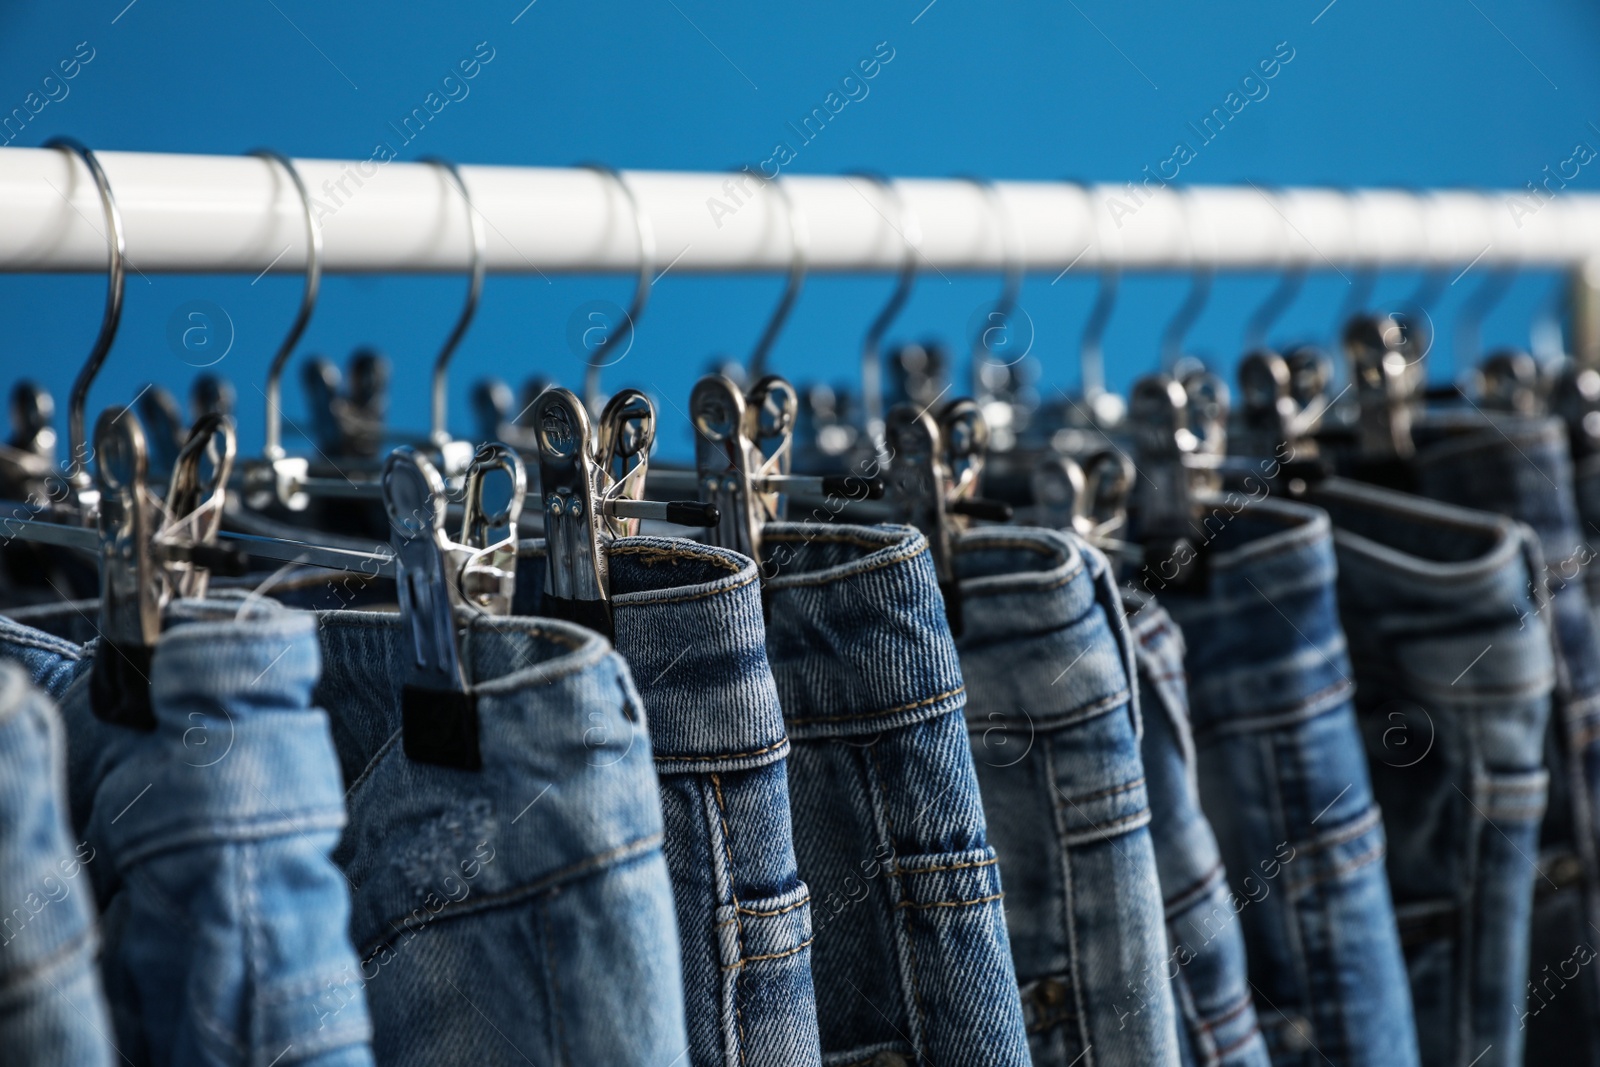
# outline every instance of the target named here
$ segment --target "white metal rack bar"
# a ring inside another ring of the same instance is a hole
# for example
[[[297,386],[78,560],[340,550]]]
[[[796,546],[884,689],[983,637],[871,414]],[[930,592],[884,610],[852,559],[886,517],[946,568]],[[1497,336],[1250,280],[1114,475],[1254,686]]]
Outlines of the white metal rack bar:
[[[1200,262],[1226,269],[1503,265],[1575,267],[1600,254],[1600,195],[1579,193],[1288,189],[1249,186],[1173,188],[1000,181],[997,188],[1024,269],[1050,273],[1115,265],[1132,270],[1181,269]],[[297,195],[281,171],[258,157],[98,152],[124,217],[129,264],[146,273],[298,272],[304,269],[304,217]],[[993,204],[976,184],[959,180],[902,179],[896,182],[914,226],[903,227],[894,199],[865,177],[784,177],[809,233],[809,267],[815,271],[893,271],[904,253],[903,233],[915,244],[918,269],[940,272],[999,269],[1006,251]],[[355,161],[297,160],[323,228],[326,270],[337,272],[465,272],[471,243],[458,201],[435,166],[373,159]],[[465,165],[460,169],[488,229],[487,266],[497,273],[638,270],[637,236],[625,197],[594,170]],[[626,176],[655,233],[658,270],[709,272],[781,271],[788,266],[790,232],[782,201],[749,175],[633,171]],[[59,150],[0,148],[0,272],[99,272],[107,257],[99,198],[83,162]]]

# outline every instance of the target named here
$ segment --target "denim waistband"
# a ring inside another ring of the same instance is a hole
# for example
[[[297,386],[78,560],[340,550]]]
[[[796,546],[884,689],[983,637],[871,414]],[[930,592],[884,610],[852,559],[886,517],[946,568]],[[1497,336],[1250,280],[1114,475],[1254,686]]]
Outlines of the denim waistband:
[[[1004,677],[991,677],[984,703],[1000,709],[1024,709],[1031,722],[1044,726],[1081,718],[1124,702],[1137,706],[1131,682],[1135,669],[1126,626],[1106,578],[1110,566],[1096,550],[1068,535],[1042,528],[987,527],[966,532],[957,539],[955,563],[966,624],[985,646],[1053,633],[1064,643],[1047,658],[1024,657],[1012,662]],[[1077,628],[1073,625],[1099,607],[1119,640],[1105,641],[1099,627]],[[973,641],[959,641],[963,653],[975,651]]]
[[[324,664],[316,700],[327,708],[347,783],[350,827],[335,857],[357,888],[352,934],[364,958],[405,929],[467,914],[553,889],[574,878],[659,849],[661,822],[650,761],[650,741],[628,669],[604,639],[580,626],[553,620],[461,614],[461,657],[477,700],[482,768],[472,771],[414,763],[402,752],[400,694],[409,637],[397,615],[331,610],[316,614]],[[465,863],[475,870],[469,893],[455,899]],[[416,915],[423,896],[442,902]],[[489,848],[494,861],[486,862],[479,846]],[[523,817],[538,804],[537,817]]]
[[[1415,462],[1420,494],[1443,501],[1511,516],[1532,526],[1539,537],[1547,563],[1555,564],[1572,556],[1583,542],[1573,495],[1573,473],[1565,426],[1560,419],[1470,413],[1434,414],[1416,424],[1417,451]]]
[[[1475,672],[1466,685],[1459,685],[1465,664],[1443,656],[1412,657],[1405,665],[1407,688],[1431,691],[1457,705],[1486,701],[1496,706],[1549,693],[1554,685],[1554,667],[1545,628],[1527,629],[1527,616],[1539,612],[1536,580],[1540,559],[1532,532],[1506,518],[1341,479],[1332,479],[1315,489],[1312,500],[1327,510],[1334,524],[1342,611],[1367,621],[1435,619],[1431,647],[1440,647],[1458,634],[1474,635],[1518,622],[1518,631],[1528,630],[1526,641],[1499,640],[1472,664]],[[1384,641],[1391,635],[1385,626],[1347,627],[1350,641]],[[1384,662],[1387,658],[1375,649],[1362,661]]]
[[[1280,718],[1286,721],[1313,717],[1351,697],[1344,635],[1338,624],[1335,597],[1336,566],[1330,521],[1324,511],[1303,504],[1265,499],[1246,504],[1213,538],[1209,564],[1209,586],[1204,596],[1173,590],[1163,594],[1164,604],[1185,632],[1191,657],[1199,655],[1216,667],[1190,680],[1191,714],[1197,742],[1213,729],[1252,723],[1251,729],[1265,728]]]
[[[791,738],[864,736],[939,717],[965,706],[965,690],[926,538],[912,527],[773,523],[764,530],[768,607],[768,651]]]
[[[778,694],[768,666],[758,571],[752,560],[736,552],[677,538],[635,537],[617,540],[608,551],[616,641],[625,651],[647,710],[658,773],[719,773],[750,769],[783,760],[789,749]]]
[[[0,656],[17,663],[27,672],[30,681],[53,698],[58,700],[78,675],[88,670],[92,662],[82,646],[93,634],[79,642],[47,625],[53,621],[65,624],[62,607],[52,604],[50,617],[36,619],[41,609],[20,610],[0,617]]]

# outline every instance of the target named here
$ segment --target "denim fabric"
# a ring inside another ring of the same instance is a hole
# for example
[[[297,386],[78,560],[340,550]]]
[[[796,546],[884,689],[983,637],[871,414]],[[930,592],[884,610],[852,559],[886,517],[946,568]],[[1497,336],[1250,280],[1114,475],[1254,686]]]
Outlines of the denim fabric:
[[[75,827],[105,860],[89,866],[103,910],[105,979],[122,1055],[134,1063],[351,1066],[372,1063],[370,1022],[358,989],[335,1019],[324,1010],[322,991],[356,962],[346,932],[351,908],[346,883],[328,857],[345,822],[339,778],[325,715],[310,702],[320,665],[312,617],[270,605],[184,601],[169,606],[149,679],[157,728],[149,733],[103,724],[89,710],[87,666],[100,646],[75,646],[10,622],[0,625],[0,655],[23,651],[33,674],[59,694],[69,740],[69,781]]]
[[[1311,499],[1331,514],[1338,567],[1338,596],[1356,682],[1356,708],[1389,841],[1388,872],[1408,968],[1423,1063],[1435,1067],[1516,1067],[1522,1063],[1528,956],[1539,830],[1548,788],[1542,753],[1555,675],[1549,634],[1533,581],[1541,561],[1532,531],[1499,517],[1337,479],[1319,486]]]
[[[1352,705],[1350,669],[1334,597],[1335,563],[1329,522],[1320,510],[1264,499],[1225,515],[1207,546],[1209,577],[1203,589],[1153,588],[1184,633],[1202,805],[1216,833],[1243,926],[1257,1013],[1277,1067],[1408,1065],[1419,1062],[1408,983],[1384,868],[1385,838]],[[1151,568],[1144,579],[1156,586],[1159,572]]]
[[[790,740],[790,790],[799,873],[815,894],[812,962],[824,1059],[827,1064],[1027,1065],[1029,1049],[1001,903],[1001,878],[990,844],[963,715],[965,691],[926,539],[910,527],[777,523],[765,527],[764,561],[768,607],[767,649]]]
[[[365,989],[374,1019],[376,1058],[385,1065],[631,1065],[659,1067],[682,1061],[687,1044],[678,942],[669,877],[661,849],[662,824],[648,732],[627,666],[597,634],[566,623],[514,617],[462,616],[461,655],[477,699],[482,769],[468,770],[412,761],[402,748],[400,695],[411,639],[393,614],[332,611],[317,614],[324,666],[317,699],[328,709],[348,788],[349,827],[335,855],[353,887],[351,931],[360,960],[345,985]],[[328,1011],[338,1011],[343,986],[326,991]]]
[[[954,546],[965,627],[957,645],[968,689],[967,724],[988,826],[1008,893],[1006,915],[1035,1066],[1065,1067],[1082,1059],[1106,1067],[1179,1064],[1176,1020],[1168,974],[1169,957],[1140,744],[1131,644],[1105,557],[1070,535],[1042,529],[996,527],[969,531]]]
[[[1600,948],[1600,858],[1597,854],[1600,805],[1600,634],[1579,572],[1594,553],[1579,525],[1572,467],[1564,425],[1558,420],[1468,415],[1436,416],[1418,425],[1416,466],[1419,492],[1434,499],[1499,513],[1533,527],[1542,548],[1549,599],[1547,618],[1554,636],[1556,683],[1545,749],[1550,778],[1549,804],[1541,831],[1527,1007],[1527,1056],[1530,1061],[1600,1064],[1600,983],[1594,966],[1573,966],[1575,955],[1593,957]]]
[[[1166,611],[1152,598],[1128,589],[1124,601],[1133,641],[1144,732],[1141,745],[1151,809],[1151,830],[1165,909],[1173,993],[1181,1022],[1178,1032],[1184,1067],[1265,1067],[1270,1061],[1249,988],[1244,936],[1213,829],[1201,808],[1196,755],[1190,722],[1183,636]]]
[[[77,876],[97,857],[93,845],[70,836],[66,804],[65,740],[56,710],[15,663],[0,663],[0,908],[0,1044],[6,1064],[31,1065],[67,1064],[109,1067],[114,1061],[111,1022],[95,958],[98,948],[91,885]]]
[[[672,880],[682,955],[691,1062],[696,1067],[801,1067],[822,1063],[811,961],[810,891],[798,877],[790,819],[787,761],[789,745],[767,656],[757,566],[746,556],[680,539],[637,537],[617,540],[608,551],[616,643],[638,684],[648,719],[665,829],[664,851]]]

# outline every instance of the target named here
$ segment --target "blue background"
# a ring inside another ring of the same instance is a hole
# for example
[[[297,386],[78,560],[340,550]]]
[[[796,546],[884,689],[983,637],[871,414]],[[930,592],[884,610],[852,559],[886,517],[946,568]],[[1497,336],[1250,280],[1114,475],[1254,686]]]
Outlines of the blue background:
[[[13,143],[32,146],[63,132],[101,149],[235,153],[265,144],[300,157],[359,158],[482,40],[496,51],[465,99],[448,107],[400,157],[438,154],[464,162],[563,165],[598,158],[623,168],[719,169],[757,160],[882,40],[896,58],[793,164],[792,174],[869,168],[896,175],[1128,181],[1155,163],[1282,41],[1295,59],[1182,173],[1181,182],[1521,187],[1586,143],[1600,147],[1600,69],[1594,47],[1600,16],[1590,5],[1548,0],[1231,0],[1202,4],[921,0],[889,3],[825,0],[774,8],[715,0],[499,0],[493,3],[111,0],[104,3],[0,4],[0,106],[7,113],[85,39],[96,51],[63,100],[50,104]],[[244,448],[260,447],[259,381],[299,299],[297,278],[130,277],[122,332],[91,398],[91,409],[129,399],[152,378],[184,395],[194,371],[169,350],[165,325],[176,307],[199,298],[223,305],[238,331],[222,369],[238,383]],[[343,357],[358,343],[378,344],[397,364],[392,424],[425,424],[425,369],[459,309],[461,278],[330,277],[302,349]],[[712,352],[747,352],[781,287],[780,279],[666,277],[657,288],[630,356],[606,377],[608,388],[638,383],[681,404]],[[581,365],[565,341],[572,311],[594,298],[626,303],[629,281],[619,278],[490,277],[480,315],[454,363],[452,426],[467,432],[467,384],[490,372],[515,381],[538,371],[576,387]],[[86,276],[4,278],[3,379],[30,374],[63,397],[98,327],[104,280]],[[773,367],[797,379],[854,379],[861,332],[892,285],[885,277],[812,278],[773,354]],[[1106,344],[1114,388],[1156,365],[1159,331],[1188,284],[1179,276],[1125,278]],[[1076,382],[1075,349],[1094,281],[1032,277],[1023,292],[1047,386]],[[997,290],[992,276],[922,277],[894,335],[943,335],[963,348],[967,321]],[[1221,277],[1189,344],[1231,367],[1248,312],[1273,283],[1267,275]],[[1350,283],[1329,272],[1313,276],[1274,334],[1284,340],[1329,337]],[[1551,273],[1521,275],[1485,325],[1486,342],[1527,344],[1530,320],[1560,281]],[[1444,333],[1431,361],[1434,378],[1454,375],[1448,324],[1482,270],[1449,287],[1434,311]],[[1386,273],[1376,284],[1380,304],[1411,293],[1417,277]],[[667,450],[682,453],[688,430],[664,403]],[[297,420],[304,406],[291,376],[285,410]],[[1600,164],[1590,164],[1571,187],[1594,187]]]

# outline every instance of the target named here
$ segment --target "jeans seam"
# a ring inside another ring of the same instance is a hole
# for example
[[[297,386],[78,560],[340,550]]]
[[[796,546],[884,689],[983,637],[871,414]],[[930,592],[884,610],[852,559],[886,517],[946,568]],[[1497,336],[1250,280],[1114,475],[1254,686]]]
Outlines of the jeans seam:
[[[829,716],[815,716],[810,718],[789,720],[791,725],[806,725],[814,723],[885,717],[930,706],[963,693],[967,687],[963,684],[954,688],[924,699],[876,711]]]
[[[1003,899],[1005,893],[999,892],[975,899],[926,902],[915,902],[904,900],[897,902],[895,906],[897,910],[925,910],[929,909],[967,907],[989,903]]]
[[[657,754],[654,758],[658,761],[669,762],[685,761],[708,762],[749,758],[765,754],[789,744],[788,738],[785,737],[776,742],[754,750],[744,752],[708,755],[685,755]]]
[[[737,1023],[739,1060],[742,1065],[746,1062],[745,1044],[746,1038],[742,1014],[742,995],[743,965],[746,961],[745,937],[735,878],[736,867],[731,844],[731,830],[727,820],[725,803],[719,775],[713,773],[710,777],[719,819],[722,827],[723,847],[729,870],[729,895],[734,908],[734,919],[739,950],[738,974],[734,976],[734,1010]]]
[[[918,874],[953,871],[991,866],[998,864],[998,857],[985,860],[929,867],[916,868],[911,873]],[[897,863],[897,871],[903,871],[906,869]]]
[[[768,587],[776,591],[792,588],[821,586],[833,583],[839,583],[914,559],[928,551],[927,542],[920,537],[912,540],[909,547],[882,560],[852,570],[845,574],[824,573],[812,576],[769,579]],[[892,547],[892,543],[883,545],[876,545],[843,537],[829,538],[806,538],[807,543],[816,540],[825,540],[835,542],[848,542],[863,547],[884,551]],[[784,543],[791,539],[780,538],[768,538],[776,543]],[[849,566],[859,566],[859,562]]]
[[[909,982],[916,1019],[915,1031],[919,1038],[924,1034],[926,1016],[920,994],[917,963],[913,936],[902,922],[901,933],[905,940]],[[879,803],[888,833],[891,855],[898,857],[900,851],[892,818],[887,803]],[[897,858],[892,869],[897,892],[896,912],[906,900],[904,876]],[[882,785],[882,774],[876,757],[876,744],[865,747],[865,757],[871,766],[873,785]],[[925,1051],[917,1048],[917,1042],[912,1041],[913,1048],[919,1056],[926,1058]],[[879,795],[874,788],[874,796]]]
[[[700,592],[672,597],[653,598],[649,600],[632,603],[621,599],[617,607],[649,607],[690,602],[712,598],[739,590],[759,580],[759,574],[753,574],[743,580],[723,587]],[[625,597],[629,594],[621,594]]]
[[[1145,785],[1146,779],[1143,775],[1136,779],[1091,793],[1067,798],[1067,802],[1075,805],[1109,797],[1136,789]]]
[[[563,1014],[561,1007],[561,990],[559,978],[559,968],[554,965],[554,953],[550,951],[550,908],[541,906],[539,909],[544,942],[544,955],[545,969],[550,986],[551,1012],[555,1030],[557,1063],[568,1061]]]
[[[1079,970],[1081,955],[1078,943],[1074,903],[1075,889],[1072,868],[1072,851],[1064,821],[1064,809],[1060,803],[1053,803],[1052,808],[1058,840],[1061,844],[1061,858],[1065,895],[1065,931],[1067,936],[1069,953],[1068,970],[1073,994],[1079,1043],[1084,1046],[1085,1067],[1094,1067],[1093,1043],[1087,1034],[1088,1017]],[[1046,778],[1052,785],[1057,781],[1053,745],[1044,745],[1043,750]]]

